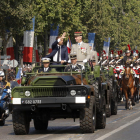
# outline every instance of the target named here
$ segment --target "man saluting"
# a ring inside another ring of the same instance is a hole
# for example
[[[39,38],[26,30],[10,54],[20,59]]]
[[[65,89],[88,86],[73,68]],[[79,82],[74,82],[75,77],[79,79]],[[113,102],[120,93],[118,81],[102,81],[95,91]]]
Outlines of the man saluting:
[[[52,64],[58,65],[59,64],[63,64],[63,63],[68,61],[69,57],[68,59],[68,54],[67,47],[63,45],[63,39],[65,38],[66,32],[64,32],[62,36],[58,36],[56,39],[56,40],[52,45],[52,52],[48,55],[45,56],[45,58],[51,58],[52,59],[54,63]],[[42,59],[44,59],[43,57]]]

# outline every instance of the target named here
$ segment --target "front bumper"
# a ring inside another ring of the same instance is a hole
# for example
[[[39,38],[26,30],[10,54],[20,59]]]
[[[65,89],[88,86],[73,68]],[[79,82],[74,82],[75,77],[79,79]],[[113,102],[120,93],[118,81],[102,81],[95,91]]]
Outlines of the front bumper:
[[[43,97],[39,98],[13,98],[12,103],[12,109],[25,110],[31,110],[32,105],[33,106],[36,106],[38,108],[52,108],[61,107],[63,103],[64,104],[66,104],[71,107],[69,108],[75,109],[82,108],[86,106],[86,97]]]
[[[86,102],[86,97],[42,97],[38,98],[13,98],[12,103],[12,104],[16,105],[17,103],[17,105],[24,104],[29,104],[33,105],[40,104],[48,104],[63,103],[70,103],[81,104],[85,104]]]

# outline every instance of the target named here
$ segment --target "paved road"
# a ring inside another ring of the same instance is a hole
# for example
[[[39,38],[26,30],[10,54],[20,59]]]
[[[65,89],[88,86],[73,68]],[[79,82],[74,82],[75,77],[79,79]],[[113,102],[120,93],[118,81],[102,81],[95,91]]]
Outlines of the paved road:
[[[30,133],[27,135],[14,135],[12,123],[12,118],[11,114],[10,116],[6,121],[6,125],[2,127],[0,127],[0,140],[49,140],[139,140],[140,138],[140,104],[138,104],[132,109],[134,110],[125,110],[124,108],[124,104],[120,104],[118,107],[118,115],[111,116],[110,118],[107,118],[107,125],[105,129],[96,130],[95,133],[91,134],[82,134],[80,131],[79,125],[79,121],[77,118],[75,123],[72,119],[60,119],[53,121],[49,121],[49,126],[47,131],[37,131],[34,129],[33,122],[31,122],[30,129]]]

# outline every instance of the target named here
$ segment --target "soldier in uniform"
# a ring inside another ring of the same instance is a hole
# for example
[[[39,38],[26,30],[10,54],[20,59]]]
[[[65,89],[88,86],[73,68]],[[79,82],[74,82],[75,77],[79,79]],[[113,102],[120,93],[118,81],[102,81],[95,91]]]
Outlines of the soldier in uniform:
[[[103,53],[101,62],[101,66],[103,66],[107,68],[108,66],[109,61],[108,60],[106,56],[106,53],[103,49]]]
[[[133,57],[131,55],[131,50],[129,48],[126,52],[126,56],[124,56],[123,61],[123,65],[127,64],[126,63],[126,62],[130,62],[130,64],[133,60]],[[132,65],[131,64],[131,66],[132,66]]]
[[[66,66],[64,70],[66,72],[75,71],[80,72],[82,68],[83,69],[85,68],[81,65],[77,63],[77,56],[74,52],[74,54],[70,54],[71,64]]]
[[[91,70],[92,71],[94,71],[94,66],[99,63],[96,63],[96,61],[95,56],[92,56],[90,60],[91,64],[90,62]]]
[[[113,56],[114,52],[112,49],[111,52],[109,59],[109,66],[114,68],[115,67],[115,63],[114,54]]]
[[[72,45],[71,54],[74,54],[75,51],[77,55],[77,61],[83,61],[81,62],[77,62],[78,64],[82,64],[82,65],[89,60],[90,56],[90,51],[89,44],[83,42],[82,39],[82,32],[75,32],[74,35],[75,35],[75,39],[77,43],[78,44],[74,44]]]
[[[137,49],[135,53],[133,53],[133,58],[134,56],[133,61],[134,59],[133,64],[133,69],[135,73],[134,75],[135,79],[135,86],[138,86],[139,84],[139,80],[140,66],[140,59],[138,55],[138,51]]]
[[[97,52],[93,50],[92,46],[90,46],[90,57],[93,57],[94,55],[96,62],[97,65],[98,63],[98,59]]]
[[[3,114],[5,109],[6,109],[6,112],[5,116],[6,115],[9,115],[9,109],[7,109],[6,108],[6,104],[5,106],[6,100],[9,96],[10,97],[11,90],[10,89],[10,83],[4,80],[4,78],[5,76],[3,71],[0,71],[0,97],[1,95],[0,102],[0,112],[1,110],[0,114]]]
[[[50,65],[50,60],[52,59],[48,58],[43,58],[42,60],[43,64],[43,68],[41,68],[37,71],[39,72],[37,73],[48,72],[52,69],[48,66]]]

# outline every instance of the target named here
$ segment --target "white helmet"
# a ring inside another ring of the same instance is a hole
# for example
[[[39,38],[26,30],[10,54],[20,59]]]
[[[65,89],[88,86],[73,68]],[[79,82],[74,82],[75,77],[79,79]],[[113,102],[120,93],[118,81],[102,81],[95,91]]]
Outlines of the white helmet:
[[[5,76],[3,71],[0,71],[0,77],[4,77]]]

